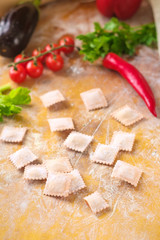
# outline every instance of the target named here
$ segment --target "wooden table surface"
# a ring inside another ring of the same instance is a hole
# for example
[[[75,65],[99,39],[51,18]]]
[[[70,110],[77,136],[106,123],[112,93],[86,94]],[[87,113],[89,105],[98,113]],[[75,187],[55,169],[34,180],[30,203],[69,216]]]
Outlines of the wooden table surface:
[[[88,63],[84,63],[78,54],[74,53],[69,58],[65,58],[65,68],[60,72],[55,74],[45,68],[43,76],[38,80],[28,79],[24,85],[31,89],[32,104],[24,109],[20,114],[9,119],[5,118],[4,122],[0,125],[0,131],[4,125],[15,126],[24,126],[30,128],[22,144],[14,144],[0,143],[0,239],[7,240],[63,240],[113,240],[160,240],[160,234],[160,136],[160,120],[151,115],[144,103],[134,90],[116,73],[103,69],[101,65],[92,65]],[[74,168],[78,168],[88,188],[71,196],[65,200],[44,196],[43,191],[45,182],[28,183],[23,180],[23,171],[18,171],[8,159],[9,155],[24,146],[28,146],[39,156],[39,160],[43,161],[60,156],[68,155]],[[56,41],[59,37],[66,33],[76,35],[92,31],[94,20],[104,24],[108,20],[100,15],[95,7],[95,3],[86,4],[72,3],[66,3],[49,6],[41,11],[39,24],[26,51],[29,54],[35,47]],[[128,184],[111,179],[112,167],[90,163],[90,155],[95,149],[98,143],[108,143],[115,130],[122,130],[136,134],[136,138],[132,153],[120,152],[117,159],[123,160],[142,169],[144,173],[136,189]],[[46,119],[53,117],[73,117],[77,131],[94,136],[94,140],[87,151],[82,154],[70,151],[63,147],[63,143],[69,132],[51,133]],[[137,56],[130,60],[144,75],[152,88],[156,98],[158,115],[160,116],[160,64],[157,51],[146,47],[141,47]],[[80,93],[95,87],[101,88],[109,103],[109,108],[87,112],[80,97]],[[144,114],[145,119],[131,127],[125,127],[111,118],[109,113],[126,104]],[[84,202],[83,197],[98,189],[110,205],[110,210],[95,216]],[[67,103],[48,109],[44,108],[39,98],[43,93],[55,89],[59,89],[67,99]],[[151,8],[145,0],[137,14],[128,22],[133,25],[147,23],[153,21]],[[1,85],[10,82],[7,66],[9,61],[0,57],[0,77]]]

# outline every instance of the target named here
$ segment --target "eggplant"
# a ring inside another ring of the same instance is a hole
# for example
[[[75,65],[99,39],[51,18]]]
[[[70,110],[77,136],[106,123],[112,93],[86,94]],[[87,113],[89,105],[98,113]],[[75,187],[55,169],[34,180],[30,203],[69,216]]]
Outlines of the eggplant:
[[[37,7],[31,2],[25,2],[27,3],[20,4],[17,6],[9,10],[9,11],[6,15],[1,18],[0,25],[0,55],[5,57],[12,58],[14,57],[23,51],[26,47],[33,33],[38,22],[39,16],[39,12]]]

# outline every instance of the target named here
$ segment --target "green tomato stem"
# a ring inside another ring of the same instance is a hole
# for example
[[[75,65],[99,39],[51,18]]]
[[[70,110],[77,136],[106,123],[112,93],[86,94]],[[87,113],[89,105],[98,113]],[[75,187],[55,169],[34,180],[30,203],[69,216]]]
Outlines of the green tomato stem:
[[[49,53],[52,53],[52,51],[60,49],[63,47],[74,47],[74,45],[62,45],[64,46],[53,47],[49,50],[38,54],[37,56],[32,56],[19,61],[18,62],[9,64],[8,67],[12,67],[10,66],[16,67],[18,64],[26,62],[33,60],[36,60],[40,57],[45,55]]]

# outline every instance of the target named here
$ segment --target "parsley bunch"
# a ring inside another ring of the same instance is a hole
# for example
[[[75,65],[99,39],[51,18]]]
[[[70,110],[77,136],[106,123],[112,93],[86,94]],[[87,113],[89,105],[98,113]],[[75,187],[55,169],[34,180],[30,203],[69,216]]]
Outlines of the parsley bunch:
[[[5,85],[1,87],[0,88],[0,119],[1,123],[3,120],[3,116],[11,116],[15,114],[20,113],[22,109],[22,107],[16,105],[25,105],[30,103],[31,102],[31,98],[29,94],[30,92],[29,88],[19,87],[10,91],[7,95],[2,93],[5,91],[7,91],[11,89],[11,86],[9,85]]]
[[[137,45],[141,44],[149,46],[154,46],[157,42],[156,29],[154,23],[144,25],[136,27],[132,27],[124,22],[120,22],[117,18],[113,18],[105,24],[103,28],[101,27],[99,23],[95,22],[94,25],[95,31],[84,35],[80,35],[76,38],[82,41],[82,47],[80,51],[81,54],[84,54],[84,60],[89,60],[87,61],[93,62],[100,57],[104,57],[108,52],[113,52],[118,55],[127,54],[131,56],[135,54],[136,49]]]

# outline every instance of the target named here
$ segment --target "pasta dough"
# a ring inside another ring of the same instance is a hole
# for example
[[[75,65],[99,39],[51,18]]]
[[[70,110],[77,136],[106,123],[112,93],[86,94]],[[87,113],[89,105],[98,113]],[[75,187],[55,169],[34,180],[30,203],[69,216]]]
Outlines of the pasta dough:
[[[84,152],[85,150],[91,142],[93,139],[93,137],[92,136],[88,136],[88,135],[73,131],[74,132],[71,132],[67,138],[64,143],[64,145],[70,149],[81,152]]]
[[[84,199],[91,209],[94,214],[95,212],[95,214],[107,208],[109,208],[109,204],[104,200],[100,193],[96,191],[96,192],[93,193],[85,197]]]
[[[143,115],[140,113],[131,108],[127,105],[125,105],[125,106],[117,110],[111,114],[113,118],[114,118],[121,123],[126,126],[129,126],[141,120],[142,118],[143,120]]]
[[[27,128],[24,127],[22,128],[15,127],[5,126],[2,131],[1,134],[0,139],[5,142],[17,143],[22,142],[27,131]]]
[[[92,89],[88,91],[81,93],[80,95],[83,101],[85,106],[88,111],[97,109],[105,107],[109,106],[108,105],[107,101],[101,89],[99,88],[94,88],[96,89]]]
[[[41,96],[40,98],[43,103],[43,104],[45,107],[49,107],[55,104],[60,102],[65,101],[65,99],[61,92],[58,90],[55,90],[48,92]]]
[[[32,152],[28,147],[23,147],[25,148],[22,148],[9,156],[9,158],[13,164],[14,164],[17,169],[23,168],[24,167],[30,163],[38,159],[38,157],[34,154]]]
[[[136,187],[142,174],[142,171],[138,168],[130,164],[120,160],[118,160],[117,163],[116,163],[112,173],[111,177],[117,178],[121,180],[123,180],[131,184]]]

